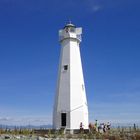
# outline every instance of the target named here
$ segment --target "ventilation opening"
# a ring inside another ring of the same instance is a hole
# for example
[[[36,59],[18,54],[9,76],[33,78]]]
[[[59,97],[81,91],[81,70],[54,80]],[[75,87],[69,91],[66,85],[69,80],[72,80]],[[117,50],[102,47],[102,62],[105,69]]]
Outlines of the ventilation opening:
[[[64,65],[64,70],[68,70],[68,65]]]
[[[61,113],[61,125],[62,127],[66,127],[66,113]]]

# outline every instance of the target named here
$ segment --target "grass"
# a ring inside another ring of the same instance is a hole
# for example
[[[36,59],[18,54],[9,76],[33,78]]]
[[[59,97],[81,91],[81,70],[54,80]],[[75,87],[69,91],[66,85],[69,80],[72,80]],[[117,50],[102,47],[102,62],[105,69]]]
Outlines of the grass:
[[[72,138],[77,139],[93,139],[110,140],[140,140],[140,130],[139,128],[129,127],[120,127],[116,128],[113,128],[105,133],[101,133],[94,131],[96,130],[91,130],[91,131],[87,133],[81,132],[77,134],[64,133],[64,130],[57,131],[55,132],[51,130],[52,129],[47,130],[45,134],[43,133],[38,134],[33,131],[35,130],[25,129],[16,129],[16,128],[12,130],[8,129],[0,129],[0,135],[6,134],[9,135],[16,135],[33,136],[39,136],[51,138],[55,139],[56,138],[63,138],[68,139]]]

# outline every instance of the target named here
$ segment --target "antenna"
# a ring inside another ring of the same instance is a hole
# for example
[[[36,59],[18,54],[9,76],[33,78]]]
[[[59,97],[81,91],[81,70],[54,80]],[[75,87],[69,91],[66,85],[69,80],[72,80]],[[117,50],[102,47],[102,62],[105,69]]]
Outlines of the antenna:
[[[71,24],[71,19],[69,19],[69,24]]]

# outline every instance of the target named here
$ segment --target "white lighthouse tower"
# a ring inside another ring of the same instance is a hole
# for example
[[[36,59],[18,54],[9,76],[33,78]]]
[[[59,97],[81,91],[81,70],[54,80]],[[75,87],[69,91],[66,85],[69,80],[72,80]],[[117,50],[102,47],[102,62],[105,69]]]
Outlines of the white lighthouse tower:
[[[86,95],[85,86],[84,82],[82,66],[81,62],[80,49],[79,45],[81,41],[82,28],[76,28],[76,26],[70,23],[63,28],[63,29],[59,30],[59,40],[62,46],[61,51],[59,69],[58,79],[57,84],[57,88],[54,107],[53,118],[53,128],[56,129],[64,128],[70,130],[80,129],[80,123],[84,129],[88,129],[88,109]]]

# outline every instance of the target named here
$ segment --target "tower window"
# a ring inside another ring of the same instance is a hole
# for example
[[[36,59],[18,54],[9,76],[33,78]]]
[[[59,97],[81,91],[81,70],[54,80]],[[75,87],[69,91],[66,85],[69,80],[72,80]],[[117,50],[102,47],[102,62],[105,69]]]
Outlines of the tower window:
[[[68,65],[64,65],[64,70],[68,70]]]

